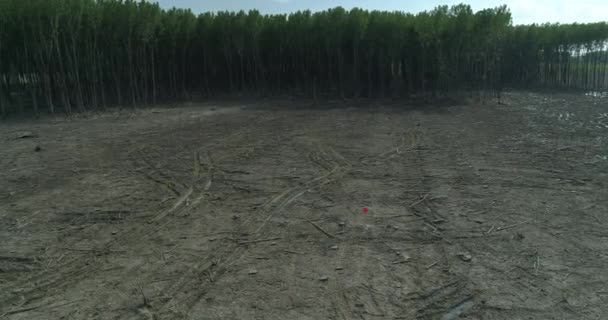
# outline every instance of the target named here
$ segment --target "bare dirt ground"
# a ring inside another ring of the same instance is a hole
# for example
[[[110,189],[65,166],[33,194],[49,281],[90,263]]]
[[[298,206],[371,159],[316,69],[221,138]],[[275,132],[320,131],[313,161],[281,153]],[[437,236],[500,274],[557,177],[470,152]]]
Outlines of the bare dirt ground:
[[[288,107],[289,103],[270,102],[263,107],[236,104],[100,114],[84,119],[51,119],[0,124],[0,319],[547,319],[608,319],[608,99],[597,95],[520,93],[507,93],[503,105],[457,105],[435,108],[406,109],[399,102],[335,103],[317,109]],[[25,130],[36,137],[17,138]]]

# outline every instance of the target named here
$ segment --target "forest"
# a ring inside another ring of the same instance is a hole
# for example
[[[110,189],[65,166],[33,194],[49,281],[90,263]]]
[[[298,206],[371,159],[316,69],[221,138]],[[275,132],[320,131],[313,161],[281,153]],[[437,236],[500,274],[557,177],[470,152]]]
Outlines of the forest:
[[[264,15],[257,11],[224,12],[196,14],[186,9],[163,9],[156,3],[120,0],[0,0],[0,113],[69,113],[117,107],[135,107],[225,96],[267,96],[286,95],[311,98],[385,98],[419,95],[432,97],[465,92],[499,92],[505,88],[540,88],[605,90],[608,86],[608,24],[604,22],[585,24],[548,24],[514,25],[509,9],[505,6],[474,12],[469,5],[444,6],[418,13],[370,11],[359,9],[346,10],[339,7],[320,12],[301,11],[289,14]]]

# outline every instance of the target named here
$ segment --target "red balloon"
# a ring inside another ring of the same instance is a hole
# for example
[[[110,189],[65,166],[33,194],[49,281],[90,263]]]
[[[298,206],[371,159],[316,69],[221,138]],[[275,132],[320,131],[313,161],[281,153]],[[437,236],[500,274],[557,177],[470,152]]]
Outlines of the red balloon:
[[[366,214],[370,213],[369,212],[369,208],[368,207],[364,207],[363,209],[363,213]]]

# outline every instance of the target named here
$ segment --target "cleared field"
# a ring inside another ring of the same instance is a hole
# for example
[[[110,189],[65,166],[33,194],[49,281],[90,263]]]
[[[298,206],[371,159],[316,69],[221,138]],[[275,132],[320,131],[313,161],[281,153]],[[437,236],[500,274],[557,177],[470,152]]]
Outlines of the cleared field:
[[[513,92],[505,95],[503,105],[451,105],[439,107],[406,108],[402,102],[334,102],[320,108],[294,107],[292,102],[211,105],[96,115],[85,119],[54,119],[1,124],[0,133],[0,318],[23,319],[458,319],[608,319],[608,166],[608,100],[601,95]]]

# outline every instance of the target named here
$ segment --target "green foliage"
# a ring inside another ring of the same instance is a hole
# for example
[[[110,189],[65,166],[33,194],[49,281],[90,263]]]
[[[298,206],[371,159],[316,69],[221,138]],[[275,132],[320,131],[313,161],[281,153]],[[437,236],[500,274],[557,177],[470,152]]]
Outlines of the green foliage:
[[[608,27],[606,23],[560,25],[556,24],[513,26],[510,12],[506,6],[474,12],[469,5],[443,6],[416,14],[335,8],[320,12],[301,11],[285,15],[263,15],[256,11],[205,13],[196,16],[190,10],[178,9],[163,10],[157,4],[141,0],[2,0],[0,6],[0,113],[49,110],[53,112],[104,108],[110,106],[135,106],[191,99],[193,95],[252,94],[288,94],[306,96],[373,97],[446,94],[455,91],[500,90],[505,86],[542,86],[597,89],[608,87],[608,53],[607,49]]]

